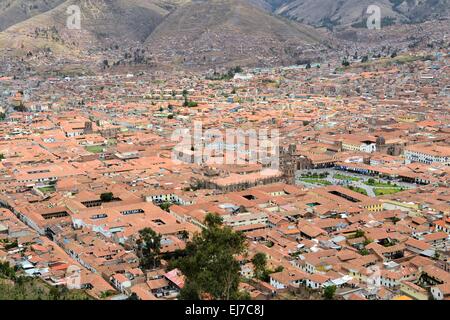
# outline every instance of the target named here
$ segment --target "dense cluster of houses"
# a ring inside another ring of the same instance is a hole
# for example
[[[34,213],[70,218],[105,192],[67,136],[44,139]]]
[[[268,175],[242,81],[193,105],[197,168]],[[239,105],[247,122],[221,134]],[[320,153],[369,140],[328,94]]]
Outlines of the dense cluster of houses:
[[[182,73],[165,74],[161,73],[47,78],[32,76],[28,78],[0,77],[0,108],[5,116],[0,125],[0,259],[18,267],[29,276],[39,276],[51,285],[67,285],[70,271],[79,267],[80,286],[97,299],[123,299],[132,296],[142,299],[174,299],[183,287],[185,278],[178,269],[169,270],[167,260],[152,270],[142,270],[133,244],[140,230],[148,227],[161,235],[161,254],[185,249],[187,241],[202,230],[206,213],[220,214],[225,224],[244,234],[248,244],[247,255],[236,257],[241,265],[242,282],[240,288],[255,299],[269,299],[289,292],[301,296],[319,296],[326,287],[335,286],[338,299],[450,299],[449,235],[450,231],[450,132],[448,54],[438,52],[435,59],[419,59],[409,64],[388,64],[366,70],[332,72],[331,67],[251,69],[228,80],[210,80],[198,74]],[[201,122],[204,130],[214,130],[216,137],[230,129],[279,131],[279,146],[275,151],[280,167],[268,169],[266,163],[250,161],[253,146],[245,140],[209,143],[204,136],[200,143],[213,149],[207,158],[197,154],[197,145],[172,139],[176,130],[194,130],[193,121]],[[257,279],[251,257],[260,252],[267,256],[268,279]],[[237,153],[235,161],[227,159],[230,150]]]

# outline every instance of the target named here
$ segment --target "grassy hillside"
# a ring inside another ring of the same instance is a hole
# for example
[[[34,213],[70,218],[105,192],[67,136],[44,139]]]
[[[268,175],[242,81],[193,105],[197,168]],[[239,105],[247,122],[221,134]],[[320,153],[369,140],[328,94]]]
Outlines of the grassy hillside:
[[[0,263],[0,300],[88,300],[93,299],[82,290],[69,290],[65,287],[53,287],[45,283],[39,278],[33,278],[20,275],[6,263]]]

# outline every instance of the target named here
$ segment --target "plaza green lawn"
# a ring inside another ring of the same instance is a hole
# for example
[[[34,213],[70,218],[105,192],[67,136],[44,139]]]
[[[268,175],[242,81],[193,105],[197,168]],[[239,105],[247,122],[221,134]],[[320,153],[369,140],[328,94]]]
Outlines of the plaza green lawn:
[[[307,183],[321,185],[325,185],[327,186],[332,184],[329,181],[321,179],[320,179],[303,178],[299,180]]]
[[[333,177],[334,179],[341,180],[358,181],[362,180],[359,178],[346,175],[339,174],[335,174]]]
[[[48,193],[55,192],[55,187],[53,186],[49,186],[40,188],[37,189],[43,193]]]
[[[392,188],[374,188],[373,190],[376,196],[388,195],[397,193],[405,190],[402,188],[394,187]]]
[[[346,187],[351,190],[367,196],[368,195],[366,190],[364,188],[349,186],[351,187]]]
[[[374,180],[376,181],[369,181],[369,180],[363,183],[365,184],[372,187],[391,188],[399,187],[395,184],[382,182],[383,181]]]
[[[104,149],[104,146],[100,146],[96,145],[98,146],[86,146],[85,148],[88,152],[95,153],[102,153]]]

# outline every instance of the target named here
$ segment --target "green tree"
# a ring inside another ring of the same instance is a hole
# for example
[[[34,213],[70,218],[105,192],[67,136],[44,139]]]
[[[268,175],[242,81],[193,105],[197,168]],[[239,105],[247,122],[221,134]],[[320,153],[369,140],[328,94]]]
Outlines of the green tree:
[[[104,202],[111,202],[113,199],[114,198],[113,193],[109,192],[105,193],[102,193],[100,196],[101,201]]]
[[[369,255],[370,252],[366,249],[364,248],[360,250],[359,249],[359,254],[364,255],[362,256]]]
[[[267,259],[266,254],[259,252],[260,253],[256,253],[251,261],[254,266],[255,272],[256,277],[260,279],[266,269]]]
[[[17,239],[13,241],[14,242],[9,243],[4,246],[5,249],[8,250],[15,248],[19,247],[18,246],[18,242]]]
[[[112,290],[105,290],[107,291],[102,291],[100,294],[100,298],[103,299],[105,299],[116,294],[116,292]]]
[[[169,202],[165,202],[161,204],[160,207],[163,210],[169,212],[169,209],[172,204]]]
[[[4,159],[4,155],[2,154],[0,154],[0,161]]]
[[[184,241],[187,241],[189,238],[189,232],[185,230],[182,230],[179,234],[181,239]]]
[[[284,267],[282,266],[277,266],[274,271],[275,272],[280,272],[284,270]]]
[[[397,217],[394,217],[391,219],[394,224],[395,224],[400,221],[401,221],[401,219]]]
[[[440,259],[440,253],[437,251],[436,250],[433,256],[433,259],[438,260]]]
[[[238,287],[240,279],[240,267],[239,263],[234,256],[243,253],[245,248],[245,237],[240,233],[236,233],[230,227],[224,226],[221,216],[208,213],[205,218],[204,223],[206,227],[200,234],[196,234],[191,242],[186,245],[186,255],[180,258],[174,263],[183,273],[186,277],[185,287],[181,290],[180,299],[197,299],[207,295],[215,299],[227,300],[240,298]]]
[[[358,229],[355,234],[355,237],[358,238],[363,237],[365,234],[366,233],[362,230]]]
[[[9,262],[3,262],[5,263],[0,263],[0,278],[4,278],[7,279],[12,280],[16,278],[16,273],[14,268],[10,266]]]
[[[139,300],[138,295],[137,297],[136,293],[133,292],[128,298],[127,300]]]
[[[200,294],[199,296],[200,290],[200,288],[193,282],[186,282],[184,286],[180,293],[179,298],[182,300],[200,300]]]
[[[334,285],[329,286],[325,287],[323,294],[324,298],[328,300],[332,300],[334,297],[336,290],[336,286]]]
[[[219,215],[215,214],[209,214],[211,213],[207,214],[204,220],[204,224],[208,227],[206,228],[216,228],[222,226],[223,222],[223,220]]]
[[[140,259],[140,264],[143,268],[147,269],[156,268],[159,263],[159,257],[161,246],[161,240],[162,236],[150,228],[145,228],[139,231],[139,238],[136,242],[137,246],[137,254]]]

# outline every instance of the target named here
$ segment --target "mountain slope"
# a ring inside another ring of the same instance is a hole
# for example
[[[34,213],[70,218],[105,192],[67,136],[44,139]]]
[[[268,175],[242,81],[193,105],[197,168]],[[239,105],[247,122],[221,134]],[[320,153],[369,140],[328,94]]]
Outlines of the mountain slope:
[[[355,23],[360,23],[366,15],[366,11],[369,5],[378,5],[381,10],[381,16],[392,23],[405,23],[420,22],[439,17],[448,16],[450,4],[448,0],[347,0],[265,0],[274,7],[274,12],[298,21],[319,27],[323,26],[331,28],[338,26],[348,26]]]
[[[312,28],[275,16],[254,0],[249,1],[235,0],[196,0],[187,2],[172,13],[159,25],[146,41],[147,46],[160,63],[179,64],[186,66],[197,65],[210,66],[235,64],[253,65],[287,63],[292,62],[309,51],[319,54],[317,49],[323,47],[321,43],[326,37]]]
[[[334,0],[294,0],[286,3],[278,7],[275,12],[278,14],[318,27],[324,26],[329,27],[340,25],[348,25],[360,21],[367,9],[369,5],[375,4],[373,0],[342,0],[338,1]],[[382,0],[375,3],[381,8],[382,15],[399,18],[402,16],[393,10],[390,0]]]
[[[110,62],[115,66],[150,65],[212,68],[235,66],[267,66],[291,64],[301,61],[319,61],[330,47],[335,49],[361,42],[369,46],[376,46],[380,41],[398,43],[399,34],[416,33],[413,23],[427,21],[417,26],[448,22],[436,20],[448,16],[450,0],[138,0],[0,0],[0,54],[5,57],[20,57],[30,64],[50,65],[54,63],[76,62],[80,64],[101,66]],[[381,8],[383,27],[396,22],[404,25],[383,29],[383,35],[368,33],[365,29],[366,9],[371,4],[378,4]],[[71,30],[66,27],[67,7],[74,4],[81,8],[81,30]]]
[[[50,11],[34,16],[3,31],[0,35],[0,48],[11,48],[25,51],[49,48],[54,52],[69,56],[83,54],[83,51],[100,47],[113,43],[120,43],[138,41],[142,42],[146,39],[169,12],[156,4],[151,0],[98,0],[94,1],[78,0],[67,0]],[[66,12],[69,5],[78,5],[81,10],[81,30],[69,30],[66,25],[68,16]]]
[[[34,16],[48,11],[54,8],[62,3],[67,0],[2,0],[0,3],[0,31],[4,30],[11,26],[26,20]]]
[[[433,19],[445,18],[449,18],[450,8],[450,0],[390,0],[394,3],[393,5],[393,9],[405,15],[409,21],[415,23]]]

